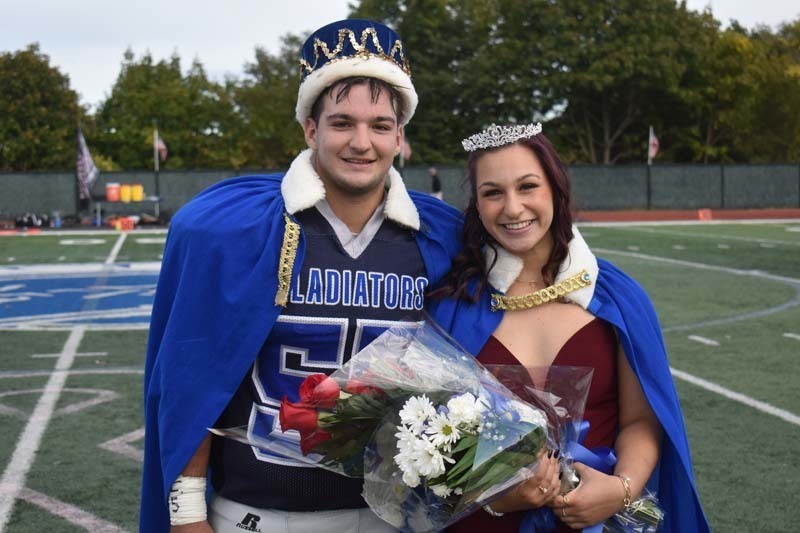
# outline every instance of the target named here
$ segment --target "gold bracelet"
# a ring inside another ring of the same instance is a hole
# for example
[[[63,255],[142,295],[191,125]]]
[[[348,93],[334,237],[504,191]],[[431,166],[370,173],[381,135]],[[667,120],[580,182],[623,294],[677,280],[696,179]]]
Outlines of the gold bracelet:
[[[632,504],[631,499],[630,478],[626,476],[617,474],[616,476],[621,480],[624,490],[623,504],[626,509]]]

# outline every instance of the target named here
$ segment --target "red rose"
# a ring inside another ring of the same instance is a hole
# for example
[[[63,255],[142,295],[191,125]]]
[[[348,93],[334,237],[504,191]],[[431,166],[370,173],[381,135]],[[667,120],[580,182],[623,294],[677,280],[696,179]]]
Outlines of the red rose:
[[[364,383],[356,378],[352,378],[347,382],[344,388],[348,393],[360,395],[365,395],[375,397],[381,397],[385,396],[385,392],[381,389]]]
[[[312,433],[301,435],[300,445],[302,454],[306,455],[319,445],[331,439],[331,434],[324,430],[318,429]]]
[[[300,402],[307,405],[325,408],[334,408],[339,397],[340,389],[338,384],[335,380],[324,374],[312,374],[306,378],[300,386],[299,391]]]
[[[318,414],[315,408],[299,403],[292,403],[284,396],[281,403],[279,414],[279,420],[283,432],[292,429],[299,431],[301,435],[311,433],[318,428]]]

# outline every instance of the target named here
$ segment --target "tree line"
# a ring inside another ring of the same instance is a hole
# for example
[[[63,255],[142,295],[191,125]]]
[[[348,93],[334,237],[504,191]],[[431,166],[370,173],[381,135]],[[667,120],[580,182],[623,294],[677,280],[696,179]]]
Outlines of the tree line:
[[[694,163],[759,162],[794,162],[800,160],[800,17],[774,30],[766,26],[749,30],[734,22],[724,30],[708,11],[696,12],[673,0],[365,0],[351,6],[351,16],[380,19],[398,30],[409,53],[413,78],[421,102],[406,132],[413,149],[412,164],[444,164],[464,161],[460,139],[491,123],[540,121],[568,163],[611,164],[640,163],[646,159],[648,126],[653,125],[662,145],[657,162]],[[257,47],[241,78],[212,81],[198,59],[184,69],[179,56],[159,60],[127,50],[109,96],[93,111],[83,108],[68,79],[34,43],[22,50],[0,53],[0,171],[64,170],[75,167],[75,128],[80,123],[97,165],[104,170],[150,168],[152,164],[152,135],[154,120],[169,147],[169,158],[161,168],[283,169],[305,145],[301,129],[293,120],[299,78],[298,55],[305,36],[286,34],[277,54]]]

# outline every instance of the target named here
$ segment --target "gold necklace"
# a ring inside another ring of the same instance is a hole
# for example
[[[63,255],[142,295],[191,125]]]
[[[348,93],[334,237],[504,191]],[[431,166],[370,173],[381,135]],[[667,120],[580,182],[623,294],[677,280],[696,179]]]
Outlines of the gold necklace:
[[[506,310],[512,311],[517,310],[529,309],[557,299],[565,295],[581,288],[589,285],[592,280],[587,270],[583,270],[577,274],[545,288],[526,295],[514,296],[505,296],[497,293],[492,295],[491,300],[491,311]]]
[[[526,284],[530,285],[532,291],[534,289],[537,284],[543,283],[544,279],[536,280],[526,280],[518,278],[511,283],[526,283]]]

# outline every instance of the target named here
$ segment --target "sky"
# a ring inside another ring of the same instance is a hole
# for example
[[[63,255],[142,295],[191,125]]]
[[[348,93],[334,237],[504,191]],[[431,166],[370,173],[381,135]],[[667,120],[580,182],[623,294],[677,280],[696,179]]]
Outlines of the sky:
[[[348,15],[348,0],[125,0],[1,0],[0,5],[0,52],[14,52],[34,42],[39,42],[41,52],[49,56],[50,63],[70,78],[70,86],[78,92],[84,105],[94,106],[107,97],[117,77],[125,50],[131,48],[137,58],[149,51],[156,60],[167,59],[176,51],[186,69],[195,58],[199,59],[212,79],[223,81],[226,75],[241,77],[244,65],[254,60],[256,46],[277,54],[280,47],[280,37],[286,33],[303,34]],[[733,18],[749,29],[763,23],[774,27],[800,17],[800,3],[796,0],[686,0],[689,9],[700,10],[710,6],[715,17],[726,26]]]

